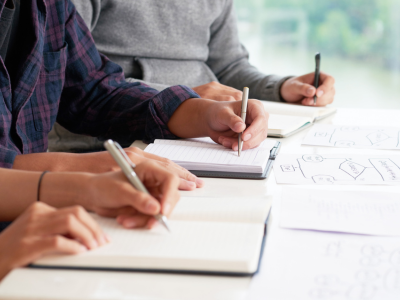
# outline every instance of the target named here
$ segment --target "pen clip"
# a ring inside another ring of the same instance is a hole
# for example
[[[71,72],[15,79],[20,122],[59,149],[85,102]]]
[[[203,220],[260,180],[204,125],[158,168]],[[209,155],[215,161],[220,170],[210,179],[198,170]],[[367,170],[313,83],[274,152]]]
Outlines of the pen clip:
[[[136,166],[130,159],[129,157],[119,143],[114,141],[114,143],[119,151],[120,151],[121,154],[130,166],[134,169]]]

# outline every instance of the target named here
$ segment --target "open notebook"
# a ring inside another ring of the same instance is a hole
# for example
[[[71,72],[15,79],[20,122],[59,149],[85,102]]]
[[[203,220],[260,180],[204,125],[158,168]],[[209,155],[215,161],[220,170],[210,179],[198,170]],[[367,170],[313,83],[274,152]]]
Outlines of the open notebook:
[[[145,152],[168,158],[183,167],[191,171],[198,176],[211,177],[249,178],[258,179],[262,179],[267,177],[273,161],[279,149],[280,143],[273,140],[265,140],[259,147],[243,151],[239,158],[237,151],[226,148],[214,142],[209,138],[200,138],[198,139],[174,140],[155,140],[154,143],[147,146]]]
[[[329,116],[336,112],[336,108],[330,107],[314,107],[267,101],[262,101],[265,108],[270,115],[268,125],[268,136],[273,137],[286,137],[291,135],[312,125],[314,122]]]
[[[180,200],[169,220],[171,233],[167,232],[162,226],[158,225],[153,230],[125,229],[118,225],[115,220],[94,216],[105,232],[111,239],[111,243],[98,249],[77,255],[55,255],[43,257],[30,266],[36,267],[120,270],[174,272],[205,273],[226,273],[240,275],[249,275],[257,272],[265,237],[265,225],[271,205],[271,197],[255,198],[195,198],[187,197]]]

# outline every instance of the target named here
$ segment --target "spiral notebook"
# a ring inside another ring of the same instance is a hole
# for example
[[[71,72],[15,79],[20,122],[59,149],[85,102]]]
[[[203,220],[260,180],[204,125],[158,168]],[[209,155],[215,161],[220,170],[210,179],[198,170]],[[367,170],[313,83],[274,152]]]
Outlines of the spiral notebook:
[[[147,146],[145,152],[151,153],[172,160],[177,164],[189,170],[197,176],[208,177],[238,178],[253,179],[263,179],[267,177],[280,147],[280,142],[267,139],[263,141],[259,147],[243,151],[239,158],[238,152],[224,147],[214,142],[209,138],[198,138],[196,139],[174,140],[161,140],[157,139],[154,143]]]

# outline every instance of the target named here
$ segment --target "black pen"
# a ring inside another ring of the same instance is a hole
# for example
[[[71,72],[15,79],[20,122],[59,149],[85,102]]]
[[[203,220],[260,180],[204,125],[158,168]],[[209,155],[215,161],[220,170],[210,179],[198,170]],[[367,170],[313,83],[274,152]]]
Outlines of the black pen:
[[[319,85],[320,68],[320,64],[321,56],[319,52],[317,52],[315,56],[315,61],[316,65],[315,69],[314,86],[317,89]],[[315,93],[314,98],[314,105],[315,105],[317,101],[317,97]]]

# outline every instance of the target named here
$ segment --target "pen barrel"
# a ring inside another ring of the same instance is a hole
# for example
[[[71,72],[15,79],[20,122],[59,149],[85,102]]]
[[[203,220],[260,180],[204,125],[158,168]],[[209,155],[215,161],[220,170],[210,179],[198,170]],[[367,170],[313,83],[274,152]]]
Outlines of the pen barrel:
[[[246,119],[246,112],[242,112],[241,114],[241,118],[245,123]]]

